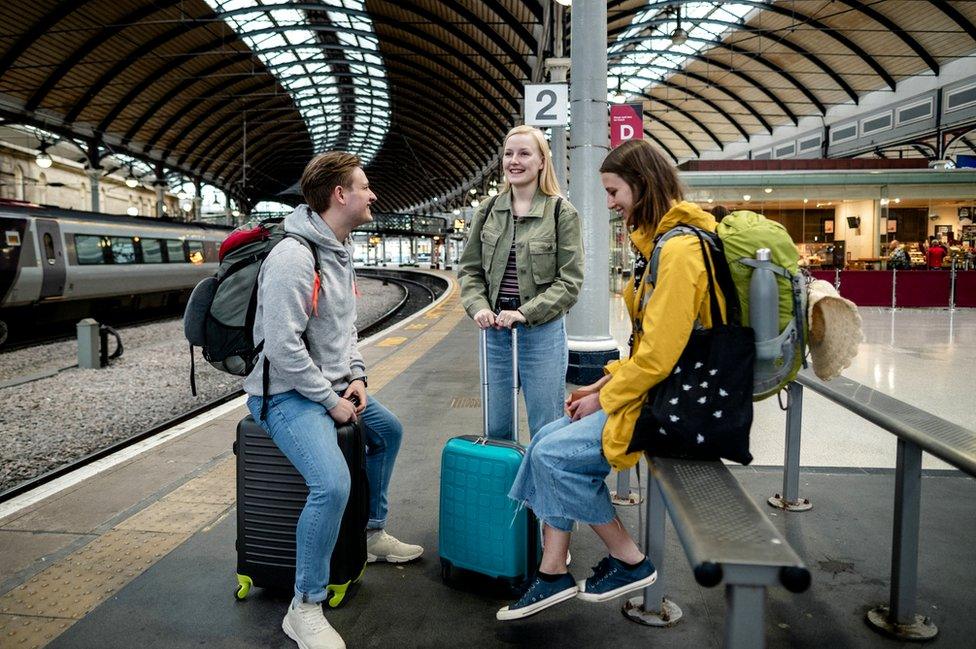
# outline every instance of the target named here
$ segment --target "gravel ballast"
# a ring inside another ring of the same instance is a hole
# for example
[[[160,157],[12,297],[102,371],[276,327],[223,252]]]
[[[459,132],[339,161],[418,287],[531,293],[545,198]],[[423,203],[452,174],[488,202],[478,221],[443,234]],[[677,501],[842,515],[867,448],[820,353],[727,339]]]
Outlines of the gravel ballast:
[[[0,491],[148,429],[240,388],[244,379],[214,370],[195,349],[197,397],[191,395],[189,385],[189,348],[183,336],[182,321],[175,319],[120,329],[125,353],[107,368],[94,370],[66,369],[51,377],[0,389],[3,404],[0,413]],[[77,343],[73,340],[0,354],[0,383],[76,364]],[[405,293],[400,286],[360,277],[357,326],[361,328],[377,319],[400,301]]]

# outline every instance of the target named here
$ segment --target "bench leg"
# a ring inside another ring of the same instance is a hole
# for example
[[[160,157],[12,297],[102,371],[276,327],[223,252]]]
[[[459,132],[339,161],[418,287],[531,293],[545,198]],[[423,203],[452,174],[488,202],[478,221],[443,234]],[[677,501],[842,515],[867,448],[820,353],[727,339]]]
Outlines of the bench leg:
[[[644,550],[657,570],[657,581],[645,588],[641,596],[632,598],[625,602],[623,612],[628,619],[649,626],[672,626],[682,618],[682,611],[675,603],[666,598],[664,588],[664,559],[666,520],[666,507],[660,487],[648,465],[647,493],[645,499],[646,524],[645,537],[646,541]],[[651,608],[645,608],[645,602],[651,603]]]
[[[892,553],[890,605],[877,607],[868,611],[867,618],[872,627],[888,635],[907,640],[926,640],[935,636],[939,629],[927,618],[915,613],[918,575],[918,545],[920,520],[921,476],[922,451],[918,445],[900,438],[897,444],[897,455]]]
[[[636,493],[631,490],[630,481],[631,471],[629,469],[622,471],[618,471],[616,491],[611,491],[611,498],[614,505],[623,506],[638,505],[641,501],[640,493]]]
[[[796,382],[791,382],[787,387],[786,444],[783,481],[783,492],[768,499],[768,503],[772,506],[787,511],[797,512],[810,510],[813,506],[808,499],[799,497],[800,447],[803,397],[803,386]]]
[[[761,649],[766,646],[765,637],[765,586],[727,584],[726,589],[726,602],[725,649]]]

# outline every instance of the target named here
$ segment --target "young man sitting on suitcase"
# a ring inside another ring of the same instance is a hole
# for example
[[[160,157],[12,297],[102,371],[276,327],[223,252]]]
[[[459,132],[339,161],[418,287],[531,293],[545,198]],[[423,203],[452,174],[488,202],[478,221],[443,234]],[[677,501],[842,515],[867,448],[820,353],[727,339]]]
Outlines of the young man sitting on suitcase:
[[[260,271],[253,337],[264,342],[262,354],[271,362],[267,379],[263,375],[263,357],[245,380],[249,410],[302,475],[311,490],[298,523],[295,595],[282,624],[284,632],[304,649],[345,648],[343,640],[324,618],[321,602],[326,599],[331,557],[350,489],[350,472],[337,443],[336,426],[359,418],[364,432],[370,488],[370,515],[367,548],[369,561],[405,562],[421,557],[423,547],[405,544],[385,532],[388,487],[402,436],[402,426],[393,414],[374,399],[367,397],[365,364],[357,348],[355,279],[350,231],[372,220],[370,205],[376,200],[356,155],[332,151],[313,158],[302,175],[301,186],[306,202],[285,218],[285,232],[299,236],[315,249],[320,270],[317,277],[312,250],[297,239],[288,236],[272,249]],[[263,395],[268,394],[266,416],[261,418]]]

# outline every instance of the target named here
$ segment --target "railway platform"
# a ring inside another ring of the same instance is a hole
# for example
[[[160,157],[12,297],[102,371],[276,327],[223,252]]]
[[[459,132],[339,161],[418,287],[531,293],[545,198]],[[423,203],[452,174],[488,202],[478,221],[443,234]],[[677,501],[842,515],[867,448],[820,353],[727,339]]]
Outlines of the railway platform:
[[[116,457],[4,505],[0,512],[0,647],[88,648],[293,647],[279,627],[288,597],[254,589],[244,602],[236,602],[234,457],[231,450],[236,422],[247,413],[240,399]],[[438,478],[441,448],[450,437],[480,431],[475,328],[465,316],[454,286],[434,306],[363,343],[371,390],[402,419],[405,431],[391,492],[390,531],[427,550],[418,562],[398,565],[370,564],[356,597],[326,615],[351,647],[721,647],[725,610],[722,591],[697,585],[673,529],[668,529],[665,553],[670,597],[681,604],[685,617],[671,629],[637,626],[619,613],[622,600],[597,605],[573,600],[520,622],[497,623],[494,610],[507,603],[501,593],[465,584],[443,585],[437,555]],[[769,509],[764,501],[781,487],[784,416],[772,399],[757,405],[753,441],[754,465],[732,469],[736,478],[805,561],[813,576],[812,587],[802,595],[771,588],[767,601],[766,638],[769,647],[894,647],[903,645],[875,633],[863,622],[865,610],[885,601],[888,592],[894,440],[812,394],[805,405],[802,491],[815,507],[800,514]],[[863,311],[867,340],[849,376],[899,398],[939,407],[938,415],[967,426],[960,397],[972,382],[958,358],[976,352],[976,313],[928,312],[918,320],[909,312]],[[976,636],[976,549],[976,481],[926,456],[923,472],[918,608],[939,626],[938,647],[969,647]],[[584,578],[603,553],[594,533],[584,529],[573,537],[573,575]],[[637,534],[639,507],[621,507],[621,519]],[[627,323],[618,309],[611,320],[620,336]]]

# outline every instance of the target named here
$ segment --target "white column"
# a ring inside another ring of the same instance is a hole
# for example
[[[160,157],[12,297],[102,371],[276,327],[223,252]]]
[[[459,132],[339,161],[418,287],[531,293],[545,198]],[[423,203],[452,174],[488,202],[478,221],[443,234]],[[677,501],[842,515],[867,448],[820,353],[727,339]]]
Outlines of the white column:
[[[573,74],[570,90],[572,123],[569,152],[570,174],[569,198],[580,213],[585,254],[585,273],[580,298],[567,317],[570,357],[567,381],[578,384],[586,384],[601,378],[603,365],[619,356],[617,344],[610,332],[609,293],[609,214],[598,170],[609,149],[607,94],[607,9],[605,0],[577,0],[573,3],[571,27],[571,66]]]

